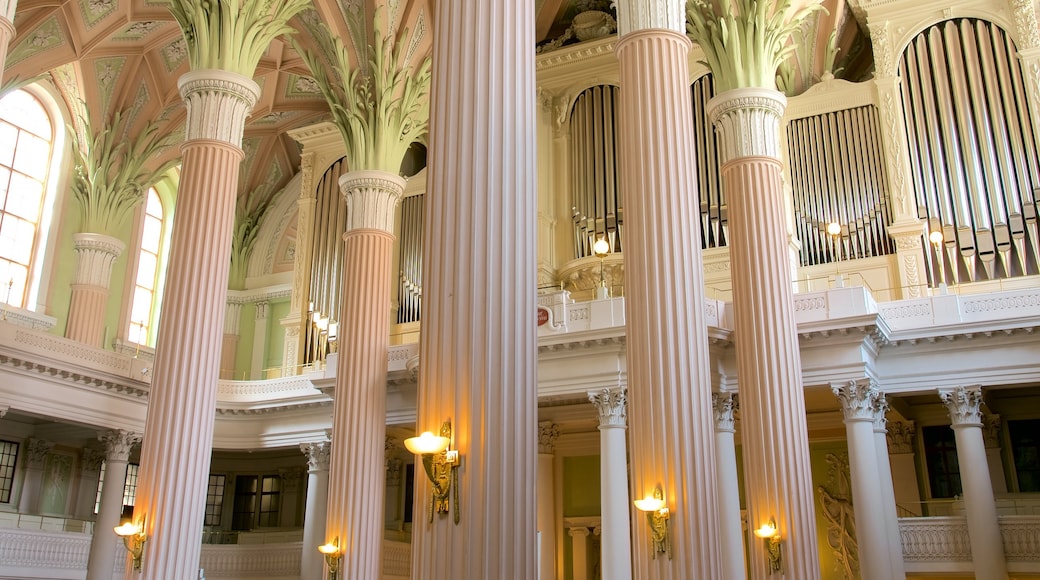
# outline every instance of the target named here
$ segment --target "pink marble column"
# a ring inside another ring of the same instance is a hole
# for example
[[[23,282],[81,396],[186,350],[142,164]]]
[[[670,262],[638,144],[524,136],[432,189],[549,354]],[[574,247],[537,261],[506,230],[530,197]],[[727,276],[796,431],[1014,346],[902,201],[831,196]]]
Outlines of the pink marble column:
[[[208,70],[186,73],[178,82],[187,109],[186,140],[182,147],[182,166],[163,306],[145,428],[134,518],[135,523],[145,522],[146,541],[142,573],[135,580],[186,580],[198,577],[202,529],[212,445],[215,410],[238,173],[243,153],[240,146],[245,119],[258,97],[260,88],[249,78],[225,71]]]
[[[659,484],[671,514],[669,527],[673,557],[653,556],[649,526],[641,511],[633,524],[633,569],[635,578],[685,579],[722,577],[715,453],[704,292],[693,148],[690,93],[687,76],[690,41],[682,31],[681,19],[669,29],[651,23],[627,34],[625,28],[615,50],[620,64],[621,107],[620,112],[620,142],[626,143],[620,171],[626,229],[625,270],[631,495],[635,499],[647,498]],[[619,23],[627,22],[622,7],[634,11],[633,2],[619,3]]]
[[[341,577],[362,580],[376,580],[381,577],[385,484],[385,414],[391,283],[393,279],[392,264],[394,210],[404,190],[405,179],[383,171],[353,171],[340,177],[340,186],[346,202],[347,225],[343,238],[345,243],[338,361],[333,416],[333,431],[336,443],[331,448],[329,478],[337,492],[329,495],[325,542],[339,538],[342,554]],[[316,546],[304,546],[305,550],[316,550]]]
[[[77,254],[77,267],[71,287],[71,298],[65,336],[69,338],[95,347],[104,348],[103,341],[105,317],[109,293],[109,286],[113,264],[125,248],[125,243],[108,235],[92,233],[78,233],[73,236],[75,250]]]
[[[113,533],[113,529],[120,524],[128,462],[132,447],[142,440],[139,434],[123,430],[105,432],[97,437],[105,443],[105,480],[102,488],[100,502],[89,552],[86,580],[111,580],[114,572],[113,552],[121,540]]]
[[[329,459],[331,445],[328,441],[300,444],[301,451],[308,457],[308,478],[305,505],[303,540],[303,551],[301,559],[301,580],[323,580],[324,556],[315,548],[325,543],[326,518],[329,494]]]
[[[235,378],[235,367],[237,355],[237,350],[240,339],[239,328],[242,303],[237,301],[227,301],[223,324],[223,335],[220,360],[220,379],[230,380]]]
[[[794,316],[791,272],[789,268],[779,140],[780,120],[787,100],[775,90],[745,88],[723,92],[709,102],[707,113],[719,134],[721,171],[730,210],[730,250],[734,313],[734,337],[741,398],[743,459],[749,525],[756,529],[774,517],[782,540],[783,575],[800,580],[820,578],[808,441],[797,329]],[[749,563],[752,578],[764,578],[769,573],[765,543],[755,538],[750,543]]]
[[[15,28],[13,23],[16,11],[17,0],[0,0],[0,78],[2,78],[5,67],[7,53],[9,44],[15,36]]]
[[[452,420],[454,446],[462,455],[458,475],[459,523],[450,515],[435,515],[433,523],[427,521],[432,489],[420,466],[416,471],[412,577],[416,580],[458,578],[533,579],[537,576],[536,519],[537,390],[535,317],[536,309],[536,198],[534,38],[534,1],[490,2],[443,0],[433,3],[433,71],[430,111],[430,155],[423,254],[424,276],[417,429],[437,432],[444,421]]]
[[[977,386],[939,389],[938,394],[949,413],[954,432],[973,567],[976,580],[1007,580],[1008,572],[991,479],[986,464],[985,446],[982,431],[983,422],[980,407],[982,400],[981,387]]]

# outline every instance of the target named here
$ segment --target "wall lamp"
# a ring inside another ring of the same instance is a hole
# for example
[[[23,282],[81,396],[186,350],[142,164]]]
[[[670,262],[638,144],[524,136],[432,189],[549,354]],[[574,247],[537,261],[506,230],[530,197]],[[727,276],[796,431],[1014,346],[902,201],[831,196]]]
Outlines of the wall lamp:
[[[121,537],[127,550],[132,557],[134,571],[140,571],[142,567],[143,550],[147,537],[144,531],[144,519],[140,525],[128,522],[113,528],[114,533]]]
[[[605,299],[609,297],[609,290],[606,284],[604,270],[604,259],[610,252],[611,247],[609,243],[604,237],[600,236],[593,245],[593,254],[600,259],[600,277],[599,284],[596,291],[596,299]]]
[[[319,546],[318,551],[323,554],[329,571],[328,580],[337,580],[340,562],[342,554],[339,544],[339,539],[337,535],[332,542]]]
[[[781,572],[781,538],[778,531],[775,519],[771,517],[769,521],[754,531],[755,536],[764,539],[767,555],[770,575]]]
[[[658,553],[666,553],[670,560],[672,556],[671,545],[668,533],[668,521],[671,513],[665,503],[661,486],[657,485],[653,491],[652,495],[640,500],[634,500],[636,508],[646,513],[651,532],[652,556],[655,560]]]
[[[458,450],[449,449],[452,431],[450,421],[445,421],[441,426],[440,435],[435,435],[431,432],[425,432],[416,437],[407,438],[403,443],[409,452],[421,457],[425,472],[432,485],[432,500],[429,513],[429,523],[433,521],[434,513],[445,514],[449,513],[449,502],[454,488],[454,523],[458,524],[460,520],[460,504],[458,486],[458,470],[460,459]]]

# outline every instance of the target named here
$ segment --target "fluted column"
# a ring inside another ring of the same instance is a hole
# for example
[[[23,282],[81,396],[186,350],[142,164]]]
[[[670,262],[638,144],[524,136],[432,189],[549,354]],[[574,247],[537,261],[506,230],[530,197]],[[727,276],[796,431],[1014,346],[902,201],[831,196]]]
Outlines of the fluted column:
[[[722,577],[710,390],[709,361],[705,315],[702,256],[699,244],[690,241],[700,239],[688,70],[688,54],[692,44],[684,32],[683,2],[676,0],[652,2],[624,0],[618,2],[619,41],[615,50],[620,66],[621,101],[619,135],[627,150],[621,157],[620,178],[626,224],[625,279],[632,493],[636,498],[648,497],[659,484],[672,517],[669,522],[672,557],[653,557],[649,525],[634,525],[633,577],[675,579]]]
[[[568,529],[568,533],[572,540],[572,576],[573,580],[589,580],[588,567],[588,537],[591,531],[586,527],[575,527]]]
[[[333,431],[338,441],[349,442],[331,447],[329,480],[336,482],[338,493],[330,494],[326,527],[326,538],[329,542],[338,537],[344,554],[340,570],[344,578],[376,580],[381,576],[385,482],[384,478],[387,362],[389,342],[389,315],[392,274],[393,226],[394,210],[404,189],[405,180],[396,175],[380,171],[352,171],[340,177],[340,186],[346,202],[347,225],[343,238],[345,242],[338,365],[333,415]]]
[[[737,462],[735,448],[735,414],[739,407],[737,394],[731,391],[712,393],[715,433],[716,465],[720,527],[719,532],[722,544],[722,579],[739,579],[746,575],[744,536],[740,503],[740,487],[737,471]]]
[[[916,428],[913,421],[890,422],[886,426],[886,434],[891,467],[896,506],[903,506],[917,516],[923,515],[914,454],[914,439]]]
[[[126,247],[122,241],[110,236],[94,233],[78,233],[73,236],[75,250],[77,254],[77,267],[71,287],[71,296],[65,337],[96,347],[105,347],[102,343],[112,267],[115,261]]]
[[[113,553],[120,540],[111,530],[119,525],[123,504],[123,497],[129,457],[133,447],[141,441],[141,436],[133,432],[122,430],[115,430],[99,434],[98,439],[105,444],[105,481],[102,487],[99,508],[94,527],[94,533],[91,541],[87,566],[87,580],[111,580],[114,572]]]
[[[553,469],[555,444],[559,436],[559,427],[550,421],[543,421],[538,424],[537,494],[537,530],[540,538],[539,549],[539,570],[538,579],[543,580],[551,580],[555,578],[556,564],[556,549],[555,482]]]
[[[0,0],[0,77],[2,77],[5,69],[6,58],[8,47],[15,35],[15,28],[13,23],[15,16],[17,0]]]
[[[532,579],[536,577],[536,456],[537,452],[536,327],[529,321],[536,309],[536,236],[535,95],[534,62],[531,52],[534,35],[534,1],[494,2],[443,0],[434,3],[429,169],[424,232],[423,329],[420,342],[418,429],[437,432],[445,420],[452,420],[453,446],[462,455],[458,476],[458,504],[452,499],[451,515],[436,515],[432,524],[426,518],[431,500],[431,486],[420,470],[416,478],[416,514],[423,514],[413,527],[413,579],[480,578]],[[459,524],[454,524],[454,506],[459,506]]]
[[[302,543],[303,549],[301,560],[301,580],[323,580],[324,557],[316,548],[325,543],[325,530],[329,491],[329,469],[330,441],[320,441],[320,442],[300,444],[301,451],[308,457],[308,478],[306,494],[303,537]]]
[[[874,441],[879,488],[884,518],[884,533],[888,541],[891,576],[893,580],[906,579],[901,538],[899,528],[891,466],[889,457],[886,433],[888,402],[884,394],[879,393],[872,406]]]
[[[868,378],[844,383],[832,383],[832,391],[841,403],[846,427],[857,546],[860,577],[869,580],[888,578],[891,571],[889,560],[889,548],[885,532],[885,520],[878,476],[877,454],[874,448],[873,407],[879,394]]]
[[[602,568],[601,575],[604,580],[623,580],[632,577],[632,549],[630,535],[631,531],[630,518],[633,510],[629,495],[627,465],[628,459],[626,437],[627,424],[626,417],[626,390],[623,386],[589,392],[588,397],[598,411],[601,448],[600,466],[602,546],[601,553]]]
[[[783,544],[783,574],[801,580],[819,577],[813,497],[797,328],[794,317],[791,271],[787,266],[787,243],[778,133],[786,99],[776,90],[757,88],[727,90],[710,100],[707,111],[719,135],[721,171],[730,210],[730,253],[733,289],[735,346],[741,397],[743,457],[748,514],[753,529],[775,518]],[[766,577],[767,557],[764,542],[750,542],[750,568],[754,579]]]
[[[178,82],[187,109],[186,140],[182,147],[182,167],[162,312],[144,435],[134,517],[136,523],[146,522],[147,537],[140,580],[185,580],[198,577],[200,548],[199,533],[202,528],[211,451],[224,316],[238,173],[243,153],[240,145],[245,119],[259,95],[259,88],[251,79],[225,71],[208,70],[185,73]]]
[[[986,464],[986,455],[982,432],[982,416],[980,410],[982,399],[981,388],[976,386],[939,389],[938,394],[949,413],[955,435],[956,447],[974,571],[977,580],[1007,580],[1008,574],[991,480],[988,469],[982,469]]]
[[[29,438],[27,442],[25,459],[26,465],[18,511],[23,514],[37,514],[39,510],[40,494],[43,484],[43,473],[47,456],[56,443],[36,438]]]

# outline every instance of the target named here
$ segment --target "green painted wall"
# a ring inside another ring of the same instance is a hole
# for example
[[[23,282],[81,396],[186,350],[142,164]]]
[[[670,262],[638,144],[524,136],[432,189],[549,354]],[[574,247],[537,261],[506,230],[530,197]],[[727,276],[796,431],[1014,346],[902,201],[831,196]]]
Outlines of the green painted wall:
[[[563,517],[600,516],[600,456],[592,456],[568,456],[563,458],[563,504]],[[573,564],[572,541],[566,530],[559,530],[563,535],[563,552],[564,580],[573,580]],[[590,541],[590,553],[593,547]]]
[[[235,359],[234,380],[255,380],[263,377],[250,376],[254,335],[256,324],[256,306],[252,302],[242,305],[239,322],[239,339]]]
[[[284,354],[284,331],[279,321],[290,313],[291,302],[287,299],[279,302],[270,301],[268,309],[267,346],[265,350],[264,368],[281,367]]]

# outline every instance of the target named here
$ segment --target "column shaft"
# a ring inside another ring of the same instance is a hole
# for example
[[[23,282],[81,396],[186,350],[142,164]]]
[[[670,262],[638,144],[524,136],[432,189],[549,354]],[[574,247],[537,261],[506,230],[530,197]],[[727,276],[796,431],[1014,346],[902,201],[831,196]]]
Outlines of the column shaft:
[[[892,472],[884,427],[879,430],[875,419],[874,444],[878,477],[880,482],[880,488],[882,507],[884,514],[885,535],[888,541],[891,576],[892,580],[902,580],[906,578],[905,567],[897,514]]]
[[[413,528],[413,579],[490,578],[532,579],[536,577],[536,480],[537,426],[535,325],[529,323],[536,307],[536,236],[535,83],[531,47],[534,36],[534,1],[486,2],[444,0],[434,3],[433,34],[433,73],[430,110],[430,159],[424,233],[423,330],[420,343],[418,430],[437,431],[445,420],[452,420],[454,445],[461,453],[457,493],[461,520],[456,526],[453,516],[438,515],[428,524],[431,486],[420,470],[416,478],[416,522]]]
[[[620,168],[626,228],[625,275],[629,404],[628,415],[631,442],[632,496],[643,498],[660,485],[669,511],[672,558],[652,556],[650,528],[641,520],[634,528],[633,568],[635,578],[721,578],[721,557],[711,411],[709,363],[704,306],[703,272],[700,239],[694,164],[690,93],[687,78],[687,57],[691,44],[684,34],[670,30],[654,29],[628,33],[617,44],[621,85],[620,136],[627,150]]]
[[[556,440],[559,435],[559,428],[554,424],[547,421],[539,424],[539,452],[537,458],[537,530],[540,538],[539,549],[539,580],[553,580],[556,576],[556,546],[557,530],[554,467],[555,458],[553,453]]]
[[[573,580],[588,580],[589,576],[588,571],[588,542],[589,530],[586,528],[572,528],[567,531],[572,539],[572,576]]]
[[[601,536],[602,540],[601,559],[602,563],[601,576],[604,580],[624,580],[632,577],[631,513],[633,509],[630,500],[628,487],[626,427],[617,425],[600,425],[601,445]]]
[[[70,304],[65,337],[96,347],[103,348],[104,323],[107,307],[112,266],[126,246],[123,242],[110,236],[91,233],[74,234],[74,243],[77,256],[77,269],[71,288]]]
[[[716,470],[719,496],[718,500],[720,519],[720,533],[723,557],[722,561],[723,573],[722,578],[736,580],[746,576],[744,537],[739,497],[740,493],[735,446],[734,412],[737,407],[736,397],[732,392],[713,393],[713,403],[715,422]]]
[[[820,577],[813,497],[797,329],[794,317],[791,274],[787,259],[787,242],[778,134],[779,121],[786,102],[780,93],[766,89],[736,89],[719,94],[708,104],[708,112],[719,134],[723,159],[722,178],[730,210],[730,252],[733,289],[735,344],[741,399],[744,473],[750,526],[755,529],[774,517],[783,543],[783,574],[803,580]],[[764,541],[750,542],[750,571],[753,578],[765,578],[768,560]]]
[[[96,519],[88,559],[86,580],[111,580],[114,572],[114,563],[113,554],[120,540],[113,532],[113,528],[119,525],[123,504],[123,494],[125,486],[128,462],[131,449],[140,439],[139,435],[125,431],[112,431],[98,437],[106,442],[105,480],[102,488],[99,509]]]
[[[389,317],[394,237],[391,233],[395,206],[404,188],[404,180],[394,175],[375,171],[354,171],[343,176],[339,182],[347,202],[348,228],[344,236],[344,259],[338,364],[333,417],[333,431],[337,444],[331,447],[329,480],[336,483],[338,492],[329,496],[326,535],[328,542],[338,537],[344,554],[341,569],[342,577],[360,580],[376,580],[381,577],[385,487],[385,448],[387,357],[389,342]]]
[[[186,580],[198,577],[202,530],[211,454],[218,378],[239,167],[243,154],[240,144],[245,119],[260,91],[250,79],[223,71],[194,71],[181,77],[180,86],[188,111],[177,210],[173,228],[162,314],[144,434],[134,517],[136,523],[144,523],[148,539],[144,547],[143,570],[134,580]]]
[[[301,449],[308,457],[309,464],[305,506],[303,538],[303,550],[301,560],[301,580],[323,580],[324,557],[316,548],[325,543],[326,515],[328,506],[329,476],[329,442],[308,444],[301,444]]]
[[[878,458],[874,447],[872,421],[868,420],[846,420],[847,440],[849,452],[850,472],[854,506],[856,536],[861,577],[865,580],[881,579],[888,578],[891,573],[891,566],[889,562],[889,548],[885,524],[885,513],[878,481]]]

